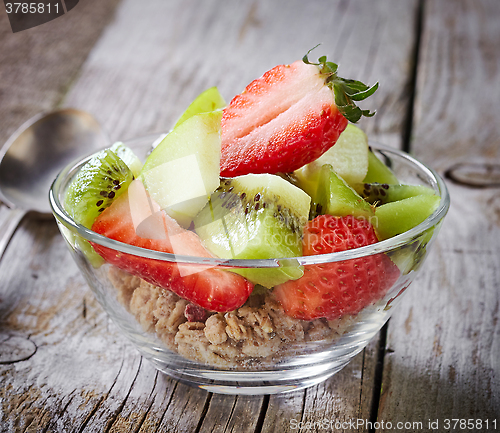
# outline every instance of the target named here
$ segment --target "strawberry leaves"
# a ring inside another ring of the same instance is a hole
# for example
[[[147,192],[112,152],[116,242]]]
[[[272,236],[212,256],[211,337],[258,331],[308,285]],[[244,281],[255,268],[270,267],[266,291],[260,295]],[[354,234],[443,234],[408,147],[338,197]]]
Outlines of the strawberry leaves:
[[[368,110],[363,110],[357,106],[355,102],[361,101],[372,95],[378,88],[378,82],[370,87],[360,81],[349,79],[345,79],[337,75],[338,65],[332,62],[328,62],[326,56],[321,56],[316,63],[309,61],[308,55],[315,47],[307,52],[302,59],[304,63],[318,66],[322,75],[326,76],[325,84],[333,90],[335,97],[335,103],[338,109],[343,116],[352,123],[356,123],[362,116],[371,117],[376,113]]]

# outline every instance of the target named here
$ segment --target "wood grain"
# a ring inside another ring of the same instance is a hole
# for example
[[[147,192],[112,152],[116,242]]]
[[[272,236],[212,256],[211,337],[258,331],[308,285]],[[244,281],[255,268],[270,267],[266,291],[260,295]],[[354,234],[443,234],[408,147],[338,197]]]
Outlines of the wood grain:
[[[25,112],[59,104],[88,110],[96,116],[113,139],[124,139],[169,128],[183,109],[201,91],[216,84],[227,99],[275,64],[293,62],[319,42],[323,43],[316,51],[339,63],[342,74],[371,83],[379,79],[382,86],[365,108],[380,107],[377,117],[362,123],[372,136],[401,148],[408,110],[418,1],[387,0],[367,3],[341,0],[285,1],[245,1],[237,2],[186,0],[142,2],[123,0],[88,57],[80,52],[53,52],[49,68],[46,49],[28,66],[18,59],[16,72],[23,83],[32,74],[41,74],[32,101],[23,94],[8,68],[0,65],[0,74],[8,74],[12,83],[2,112],[10,113],[19,105],[19,116],[5,122],[14,125]],[[0,365],[0,431],[154,432],[244,431],[291,432],[291,418],[301,421],[329,419],[369,418],[372,409],[379,342],[375,341],[342,371],[324,383],[304,391],[270,397],[237,397],[213,395],[187,386],[159,374],[136,353],[107,318],[76,269],[53,222],[25,219],[0,263],[0,337],[12,335],[36,346],[36,352],[24,361]],[[112,14],[103,12],[103,20],[86,24],[86,32],[95,34]],[[70,77],[61,87],[54,86],[61,78],[48,78],[43,74]],[[15,56],[16,44],[2,49],[10,56]],[[77,16],[80,5],[66,16]],[[57,38],[47,29],[48,38]]]
[[[415,282],[401,308],[391,320],[384,369],[383,392],[379,414],[379,420],[414,421],[440,420],[442,426],[445,418],[497,419],[500,412],[500,277],[499,273],[500,217],[500,202],[497,188],[485,189],[469,188],[449,181],[451,207],[435,248],[426,264],[425,272]],[[423,32],[419,58],[417,96],[411,149],[420,158],[442,173],[458,162],[500,163],[500,125],[495,119],[500,87],[499,17],[500,3],[493,1],[461,1],[425,2]]]

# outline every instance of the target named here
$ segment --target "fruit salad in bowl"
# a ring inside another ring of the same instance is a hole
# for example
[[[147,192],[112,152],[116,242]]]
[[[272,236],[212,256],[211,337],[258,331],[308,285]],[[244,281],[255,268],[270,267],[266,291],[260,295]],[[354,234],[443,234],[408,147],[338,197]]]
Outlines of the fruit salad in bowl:
[[[301,61],[272,68],[226,104],[216,88],[210,88],[193,101],[168,134],[121,142],[66,167],[56,178],[49,195],[55,218],[74,258],[103,308],[141,353],[160,370],[176,378],[211,391],[224,393],[263,394],[294,390],[318,383],[343,368],[370,340],[387,321],[424,260],[448,208],[450,202],[443,180],[432,170],[403,152],[370,142],[363,131],[351,123],[374,114],[355,105],[378,88],[338,77],[336,65],[321,57],[316,64],[309,61],[307,54]]]

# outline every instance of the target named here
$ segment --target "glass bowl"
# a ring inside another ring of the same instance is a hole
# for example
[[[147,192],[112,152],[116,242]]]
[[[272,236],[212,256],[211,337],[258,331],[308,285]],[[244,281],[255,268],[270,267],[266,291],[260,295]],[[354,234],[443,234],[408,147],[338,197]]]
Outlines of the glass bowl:
[[[405,291],[416,276],[436,236],[449,206],[449,197],[445,184],[439,175],[407,154],[375,143],[370,143],[374,151],[395,173],[401,182],[429,186],[441,197],[438,209],[423,222],[407,232],[369,246],[341,252],[290,259],[244,260],[231,260],[182,256],[143,249],[106,238],[76,223],[63,208],[65,191],[75,175],[90,156],[65,167],[55,180],[50,191],[50,202],[56,221],[74,259],[96,297],[111,319],[144,357],[159,370],[179,380],[215,393],[238,394],[269,394],[297,390],[323,381],[340,370],[365,347],[387,321],[399,303]],[[286,316],[270,290],[251,296],[243,307],[225,314],[208,313],[195,308],[189,314],[189,303],[171,292],[152,285],[108,263],[96,263],[88,258],[85,250],[89,245],[84,239],[125,254],[162,262],[214,268],[224,272],[232,268],[273,268],[291,265],[307,267],[336,263],[340,265],[372,256],[390,258],[399,271],[394,275],[384,294],[358,312],[346,314],[334,320],[318,319],[311,321],[299,320]],[[149,136],[124,143],[144,161],[157,136]]]

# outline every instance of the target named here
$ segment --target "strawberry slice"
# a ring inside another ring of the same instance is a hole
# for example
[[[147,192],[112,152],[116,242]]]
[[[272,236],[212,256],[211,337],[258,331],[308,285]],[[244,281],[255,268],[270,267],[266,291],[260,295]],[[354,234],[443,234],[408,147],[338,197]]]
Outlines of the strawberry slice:
[[[347,314],[355,315],[364,308],[382,298],[392,286],[399,276],[399,268],[383,253],[345,261],[305,266],[303,275],[299,280],[289,281],[274,288],[274,294],[283,307],[287,315],[298,319],[311,320],[322,317],[332,320]],[[304,231],[303,247],[305,256],[349,250],[378,242],[373,227],[367,220],[350,216],[340,218],[329,215],[322,215],[309,222]]]
[[[244,92],[234,97],[229,106],[224,110],[221,125],[221,176],[230,177],[252,173],[266,173],[291,172],[316,159],[333,146],[349,121],[357,122],[361,116],[370,116],[374,114],[355,106],[355,102],[366,98],[376,91],[378,83],[370,88],[359,81],[348,80],[338,77],[336,64],[326,61],[326,57],[321,57],[317,63],[310,63],[306,55],[302,60],[288,65],[278,65],[247,86]]]
[[[129,273],[140,277],[150,283],[172,291],[195,304],[208,310],[222,312],[234,310],[245,303],[253,289],[253,285],[241,276],[230,272],[203,265],[190,265],[145,258],[119,252],[92,242],[95,251],[109,263]],[[129,197],[129,190],[113,202],[111,206],[101,213],[92,226],[92,230],[109,238],[139,247],[179,255],[202,257],[214,257],[203,246],[197,235],[180,227],[175,220],[162,211],[154,213],[149,221],[150,227],[137,227],[134,223]],[[155,233],[158,238],[154,239],[142,237],[136,233],[141,230],[143,235],[148,232]]]

